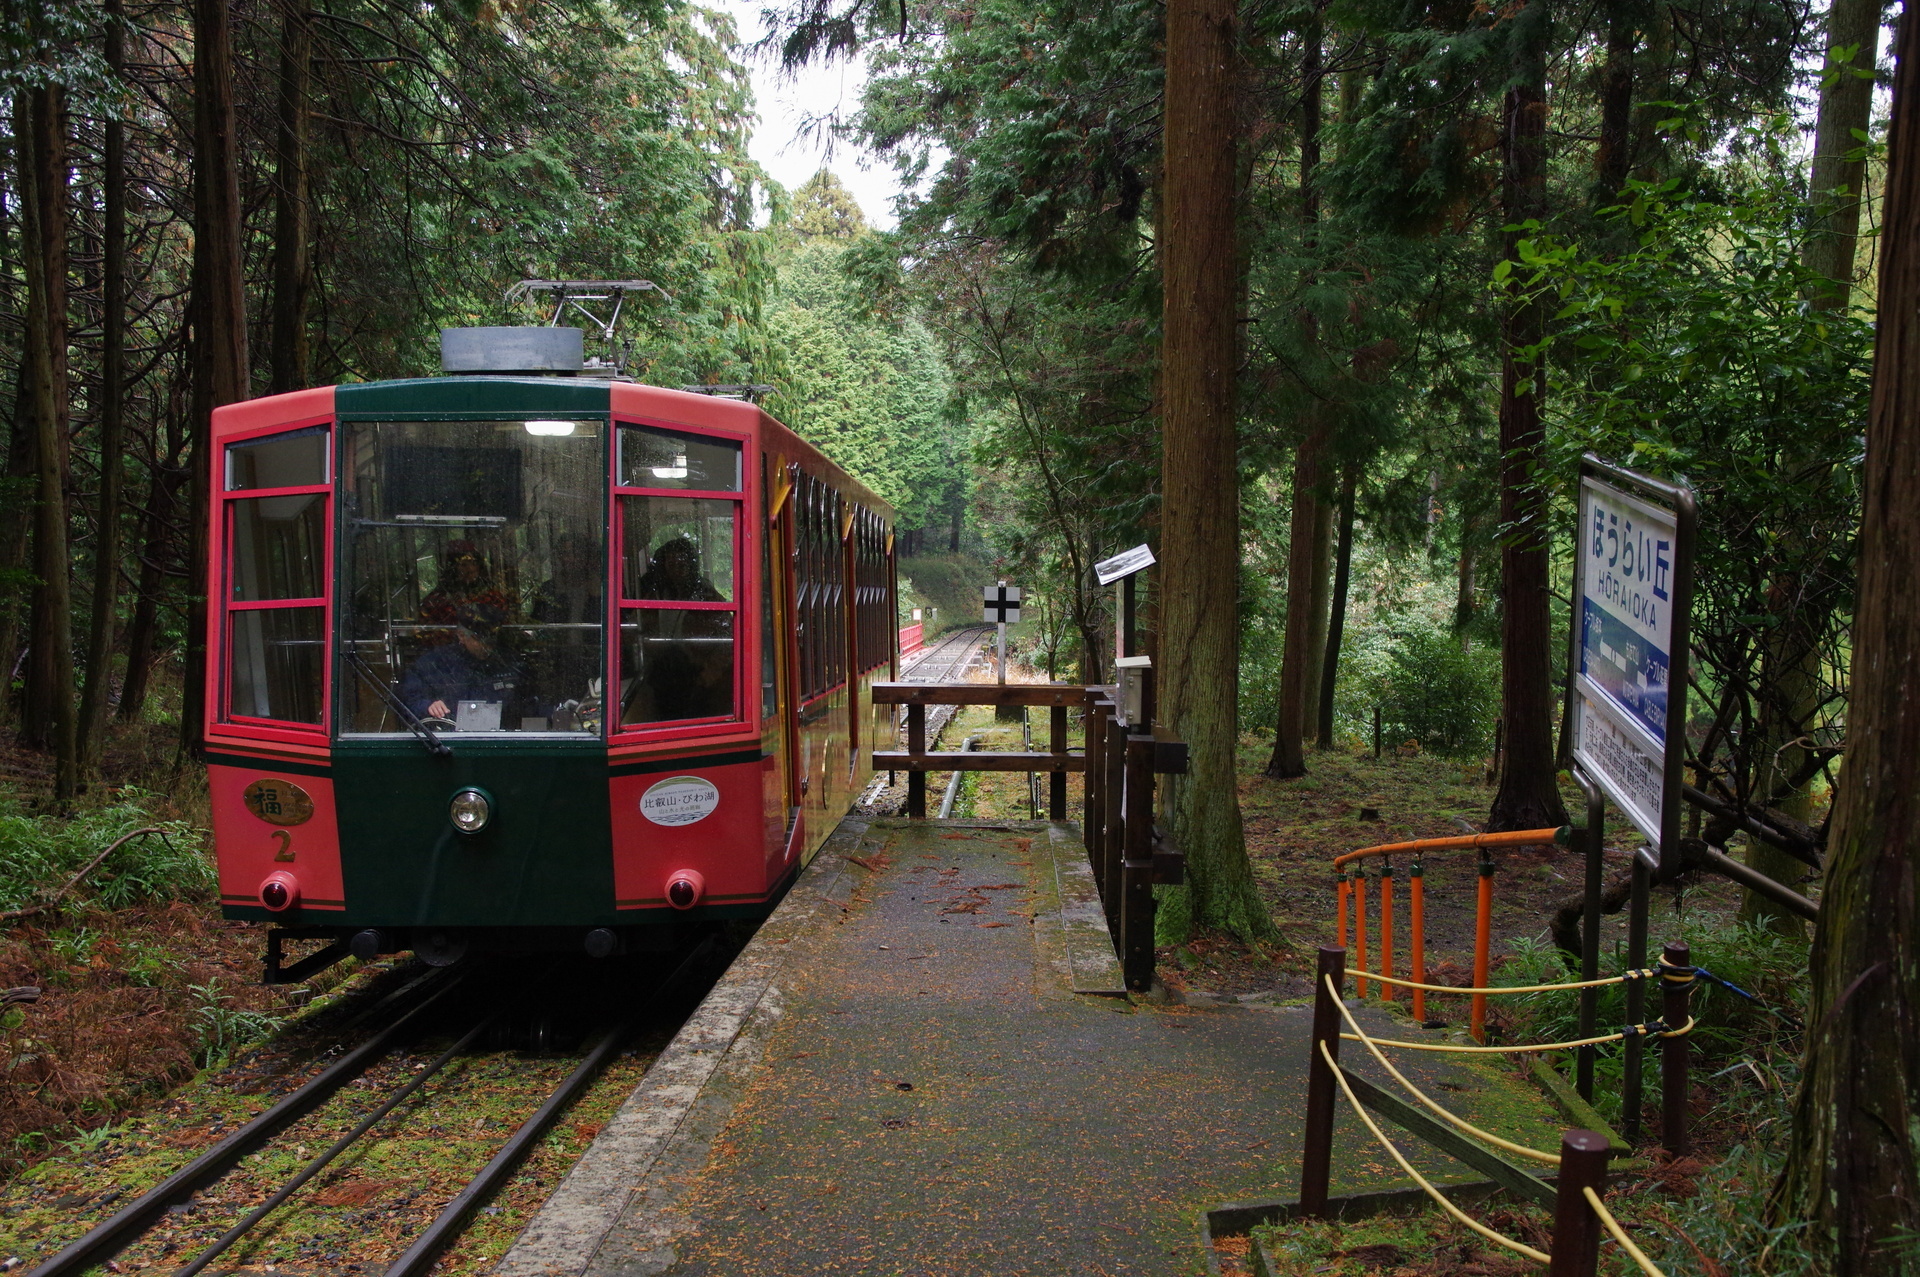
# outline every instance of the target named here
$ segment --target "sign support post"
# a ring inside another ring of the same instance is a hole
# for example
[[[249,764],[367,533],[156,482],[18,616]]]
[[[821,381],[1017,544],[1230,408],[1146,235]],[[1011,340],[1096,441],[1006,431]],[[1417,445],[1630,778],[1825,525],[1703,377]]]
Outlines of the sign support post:
[[[1120,583],[1120,588],[1115,610],[1115,661],[1135,656],[1137,624],[1136,576],[1157,561],[1150,548],[1143,544],[1095,564],[1096,581],[1102,586]]]
[[[1006,652],[1006,631],[1008,623],[1019,623],[1022,592],[1019,587],[1009,587],[1003,578],[996,586],[984,587],[984,620],[997,626],[997,660],[999,685],[1003,687],[1007,684]]]
[[[1686,740],[1689,631],[1697,508],[1689,487],[1623,468],[1588,453],[1581,464],[1568,676],[1575,778],[1589,793],[1589,812],[1598,813],[1603,795],[1648,840],[1634,858],[1628,925],[1628,966],[1637,969],[1647,966],[1648,895],[1654,871],[1671,872],[1681,864],[1680,820]],[[1641,1122],[1643,1038],[1635,1036],[1625,1042],[1623,1135],[1637,1140]],[[1591,826],[1583,840],[1588,857],[1586,926],[1596,932],[1602,829]],[[1645,982],[1631,981],[1626,990],[1628,1023],[1645,1020]],[[1593,952],[1598,939],[1589,933],[1585,946]]]

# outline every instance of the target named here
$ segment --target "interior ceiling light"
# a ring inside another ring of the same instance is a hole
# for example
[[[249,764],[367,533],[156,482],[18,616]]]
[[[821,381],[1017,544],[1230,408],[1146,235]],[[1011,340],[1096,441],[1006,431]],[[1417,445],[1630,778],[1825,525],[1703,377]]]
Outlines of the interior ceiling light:
[[[652,475],[657,478],[664,479],[682,479],[687,477],[689,472],[687,455],[682,454],[675,457],[673,465],[665,467],[655,466],[650,468]]]
[[[563,437],[572,435],[576,428],[576,422],[568,420],[528,420],[523,425],[528,434],[539,436]]]

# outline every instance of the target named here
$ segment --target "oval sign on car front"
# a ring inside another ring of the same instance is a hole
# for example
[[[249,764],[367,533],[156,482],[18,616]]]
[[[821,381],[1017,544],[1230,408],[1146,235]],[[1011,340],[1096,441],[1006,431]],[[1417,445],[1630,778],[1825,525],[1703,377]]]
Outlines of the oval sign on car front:
[[[641,814],[654,823],[664,826],[681,826],[699,821],[716,809],[719,801],[718,789],[710,782],[695,776],[676,776],[657,782],[645,791],[639,802]]]

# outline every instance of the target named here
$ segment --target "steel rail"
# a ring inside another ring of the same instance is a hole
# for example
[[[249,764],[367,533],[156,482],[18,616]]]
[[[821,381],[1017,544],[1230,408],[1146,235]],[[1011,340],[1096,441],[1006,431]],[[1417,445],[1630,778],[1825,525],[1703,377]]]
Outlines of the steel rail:
[[[353,1145],[384,1117],[408,1099],[466,1049],[500,1018],[501,1012],[495,1012],[481,1021],[363,1118],[354,1127],[306,1165],[300,1172],[186,1265],[176,1270],[172,1277],[193,1277],[325,1168],[342,1152]]]
[[[969,663],[975,654],[974,650],[984,639],[987,626],[972,626],[957,630],[941,639],[937,645],[927,651],[910,668],[902,670],[902,681],[925,682],[944,682],[949,680],[963,660]],[[935,675],[928,678],[919,672],[930,667]],[[959,648],[957,652],[949,650]],[[944,657],[944,664],[939,663]]]
[[[314,1110],[379,1060],[418,1019],[462,982],[458,976],[449,978],[425,998],[372,1037],[246,1123],[221,1142],[33,1270],[27,1277],[75,1277],[89,1268],[106,1262],[145,1232],[172,1206],[186,1200],[193,1192],[223,1176],[280,1131]]]
[[[585,1090],[624,1041],[646,1009],[663,1001],[716,947],[711,938],[697,947],[652,992],[644,1005],[609,1029],[580,1063],[540,1107],[495,1154],[485,1167],[454,1197],[413,1244],[386,1269],[384,1277],[422,1277],[431,1272],[441,1252],[457,1237],[471,1214],[501,1188],[561,1114]]]

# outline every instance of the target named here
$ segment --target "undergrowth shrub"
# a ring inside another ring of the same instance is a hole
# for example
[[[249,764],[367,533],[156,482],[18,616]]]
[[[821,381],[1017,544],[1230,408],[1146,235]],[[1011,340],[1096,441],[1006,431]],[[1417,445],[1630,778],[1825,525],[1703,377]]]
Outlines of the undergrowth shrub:
[[[203,1068],[226,1062],[234,1050],[270,1035],[284,1025],[285,1017],[269,1010],[245,1008],[233,1005],[232,998],[215,979],[203,985],[197,984],[189,987],[197,1002],[196,1011],[200,1022],[201,1040],[195,1061]]]
[[[1634,1192],[1625,1213],[1645,1227],[1639,1238],[1669,1277],[1786,1277],[1821,1271],[1801,1226],[1773,1227],[1767,1219],[1767,1198],[1783,1162],[1803,1046],[1800,1023],[1807,991],[1807,944],[1714,912],[1689,912],[1673,927],[1670,914],[1653,919],[1650,962],[1666,938],[1685,938],[1694,963],[1755,996],[1751,1000],[1706,979],[1695,982],[1689,1006],[1695,1019],[1690,1077],[1696,1097],[1704,1094],[1710,1103],[1693,1121],[1708,1145],[1727,1149],[1714,1166],[1688,1165],[1690,1184],[1678,1201],[1664,1193]],[[1505,1027],[1514,1041],[1559,1041],[1578,1037],[1578,992],[1556,991],[1498,999],[1512,1018]],[[1503,985],[1559,982],[1574,978],[1564,954],[1546,943],[1518,943],[1496,980]],[[1593,1104],[1616,1127],[1624,1116],[1620,1096],[1626,1068],[1621,1043],[1598,1049]],[[1598,1005],[1597,1031],[1609,1034],[1627,1023],[1625,985],[1604,986]],[[1643,1053],[1643,1093],[1648,1121],[1654,1120],[1660,1100],[1659,1048],[1654,1042]],[[1623,943],[1602,958],[1602,974],[1625,971],[1627,959]],[[1646,1017],[1660,1014],[1658,981],[1649,981]]]
[[[1399,634],[1390,651],[1390,664],[1383,674],[1381,692],[1383,723],[1390,743],[1415,740],[1423,750],[1449,757],[1480,756],[1489,750],[1499,702],[1497,653],[1490,647],[1465,648],[1457,637],[1443,631],[1422,627]]]
[[[115,840],[143,826],[158,825],[163,833],[134,838],[117,850],[75,890],[86,892],[95,906],[113,911],[142,901],[203,898],[213,892],[217,879],[211,862],[202,850],[203,834],[184,821],[156,821],[148,814],[139,791],[121,791],[121,799],[111,805],[82,811],[69,818],[28,814],[17,799],[0,794],[0,913],[26,908],[43,901]]]
[[[1697,1023],[1692,1035],[1694,1077],[1704,1081],[1721,1074],[1720,1095],[1754,1087],[1776,1096],[1791,1095],[1801,1046],[1800,1018],[1807,987],[1808,945],[1756,926],[1715,914],[1691,914],[1681,929],[1696,965],[1755,996],[1751,1000],[1706,979],[1695,981],[1689,1007]],[[1578,1037],[1578,992],[1561,990],[1498,999],[1512,1018],[1507,1029],[1515,1041],[1564,1041]],[[1573,978],[1564,953],[1546,942],[1521,940],[1499,973],[1498,984],[1559,983]],[[1597,1049],[1594,1106],[1612,1123],[1621,1119],[1620,1094],[1625,1071],[1623,1044],[1611,1043]],[[1610,1033],[1627,1023],[1625,984],[1602,987],[1597,1012],[1598,1032]],[[1654,1044],[1643,1052],[1643,1095],[1653,1104],[1659,1095],[1659,1051]],[[1623,942],[1602,959],[1602,974],[1627,970],[1627,956]],[[1657,980],[1647,982],[1646,1019],[1660,1015],[1660,993]],[[1656,961],[1663,930],[1656,920],[1649,962]]]

